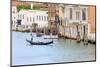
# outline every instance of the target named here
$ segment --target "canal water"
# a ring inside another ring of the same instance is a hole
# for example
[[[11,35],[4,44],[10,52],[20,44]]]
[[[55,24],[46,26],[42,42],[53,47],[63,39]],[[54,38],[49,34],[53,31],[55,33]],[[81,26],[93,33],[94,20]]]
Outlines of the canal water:
[[[54,39],[54,43],[49,45],[38,45],[28,46],[30,45],[26,40],[26,38],[30,38],[30,33],[16,32],[12,32],[12,65],[20,65],[35,64],[42,64],[55,63],[70,62],[85,61],[90,61],[95,60],[95,44],[91,44],[85,45],[82,43],[84,42],[78,43],[77,44],[75,40],[63,39]],[[34,38],[34,40],[43,40],[43,38]],[[47,40],[48,42],[48,39]]]

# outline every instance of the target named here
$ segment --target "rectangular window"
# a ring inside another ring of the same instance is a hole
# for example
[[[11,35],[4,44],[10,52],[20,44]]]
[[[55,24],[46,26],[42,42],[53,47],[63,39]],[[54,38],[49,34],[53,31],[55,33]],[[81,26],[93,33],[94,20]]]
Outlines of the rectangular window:
[[[37,15],[37,19],[38,21],[38,17]]]
[[[46,16],[44,16],[44,21],[46,21]]]
[[[16,19],[15,16],[14,19]]]
[[[64,13],[64,9],[65,10],[63,6],[62,8],[62,12]]]
[[[46,15],[46,21],[50,20],[49,19],[48,15],[47,17]]]
[[[15,13],[15,11],[12,11],[12,13]]]
[[[70,8],[70,19],[72,19],[72,8]]]
[[[80,20],[80,12],[76,12],[76,20]]]
[[[33,18],[33,23],[34,21],[34,16]]]
[[[43,15],[42,17],[42,22],[43,20]]]
[[[53,11],[51,14],[51,17],[53,17]]]
[[[24,20],[24,16],[23,14],[23,18]]]
[[[43,21],[43,16],[41,16],[41,20]]]
[[[20,14],[20,20],[22,18]]]
[[[18,14],[18,18],[19,20],[19,16]]]
[[[82,11],[82,20],[86,20],[86,8],[83,8]]]
[[[14,26],[15,22],[14,20],[12,24],[13,24]]]

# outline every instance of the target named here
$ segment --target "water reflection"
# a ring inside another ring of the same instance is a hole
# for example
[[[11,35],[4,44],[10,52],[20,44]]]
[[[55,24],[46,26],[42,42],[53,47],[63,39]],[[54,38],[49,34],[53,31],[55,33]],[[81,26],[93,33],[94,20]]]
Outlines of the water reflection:
[[[26,38],[29,38],[30,37],[29,33],[13,32],[12,33],[12,61],[13,65],[22,65],[26,64],[24,65],[29,64],[38,64],[53,63],[68,62],[82,61],[86,61],[95,60],[95,44],[91,44],[85,45],[82,43],[84,42],[78,43],[77,44],[75,40],[63,39],[54,39],[54,43],[49,45],[37,45],[29,46],[29,44],[30,43],[26,42]],[[41,41],[41,38],[34,38],[36,39],[40,39]]]

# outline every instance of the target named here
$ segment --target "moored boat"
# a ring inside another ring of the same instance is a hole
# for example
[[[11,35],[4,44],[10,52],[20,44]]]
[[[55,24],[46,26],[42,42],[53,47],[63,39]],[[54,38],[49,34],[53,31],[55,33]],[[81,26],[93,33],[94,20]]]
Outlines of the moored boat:
[[[47,35],[43,36],[44,38],[45,39],[58,39],[58,35]]]

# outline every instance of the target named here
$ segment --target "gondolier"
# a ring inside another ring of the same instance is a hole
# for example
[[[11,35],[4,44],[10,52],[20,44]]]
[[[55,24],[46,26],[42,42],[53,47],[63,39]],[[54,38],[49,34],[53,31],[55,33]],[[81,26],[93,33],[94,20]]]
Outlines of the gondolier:
[[[30,37],[31,35],[31,41],[33,41],[33,36],[31,31]]]
[[[49,42],[39,41],[33,41],[33,36],[32,31],[30,35],[31,37],[30,41],[29,39],[26,39],[26,41],[32,45],[48,45],[53,43],[53,40],[47,41]]]

